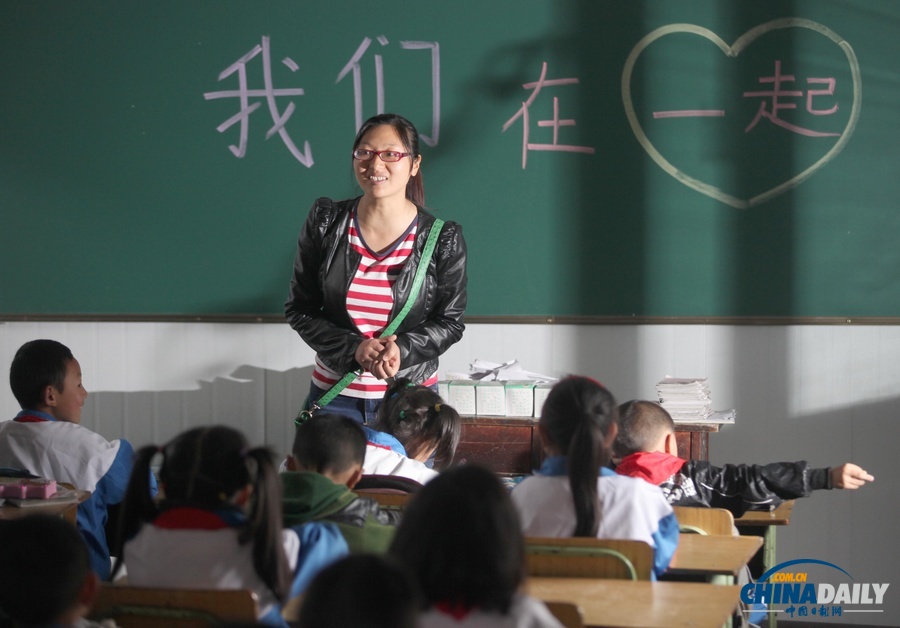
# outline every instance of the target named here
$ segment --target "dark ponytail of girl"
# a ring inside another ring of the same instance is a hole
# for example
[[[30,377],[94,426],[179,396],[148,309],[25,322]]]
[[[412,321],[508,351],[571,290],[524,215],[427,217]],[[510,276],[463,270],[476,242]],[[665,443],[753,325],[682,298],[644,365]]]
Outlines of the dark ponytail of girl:
[[[609,461],[609,453],[603,442],[611,426],[616,420],[617,406],[611,393],[599,383],[591,379],[582,377],[569,377],[557,383],[551,391],[543,407],[541,421],[549,438],[567,457],[568,475],[576,513],[576,527],[573,535],[577,537],[596,537],[599,528],[600,518],[597,484],[600,470]]]
[[[290,574],[282,539],[282,513],[280,481],[270,452],[264,448],[255,448],[248,451],[245,456],[249,471],[253,492],[251,496],[247,528],[240,533],[240,542],[245,543],[252,539],[253,543],[253,559],[255,569],[268,587],[282,603],[287,599],[290,583]]]
[[[119,511],[119,521],[112,547],[110,549],[112,555],[116,556],[116,560],[110,575],[111,582],[123,564],[124,543],[135,536],[144,524],[153,521],[160,511],[155,500],[150,491],[151,463],[155,455],[161,452],[157,445],[148,445],[138,450],[135,456],[134,466],[131,473],[125,496]]]

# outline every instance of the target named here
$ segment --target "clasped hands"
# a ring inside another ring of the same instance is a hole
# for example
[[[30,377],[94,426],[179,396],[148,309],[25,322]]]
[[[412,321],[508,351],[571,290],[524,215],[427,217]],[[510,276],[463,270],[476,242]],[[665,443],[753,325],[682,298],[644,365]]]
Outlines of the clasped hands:
[[[381,338],[373,338],[367,339],[360,343],[355,353],[355,358],[358,364],[378,379],[387,379],[395,376],[400,367],[400,351],[396,341],[396,334]]]

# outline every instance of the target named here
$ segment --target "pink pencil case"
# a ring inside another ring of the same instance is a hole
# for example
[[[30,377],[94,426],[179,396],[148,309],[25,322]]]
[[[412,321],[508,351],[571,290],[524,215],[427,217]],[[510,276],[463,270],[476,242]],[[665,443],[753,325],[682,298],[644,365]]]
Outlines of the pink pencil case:
[[[18,479],[14,480],[5,480],[0,483],[0,497],[7,498],[32,499],[45,499],[54,495],[57,490],[57,485],[55,480],[36,479]]]

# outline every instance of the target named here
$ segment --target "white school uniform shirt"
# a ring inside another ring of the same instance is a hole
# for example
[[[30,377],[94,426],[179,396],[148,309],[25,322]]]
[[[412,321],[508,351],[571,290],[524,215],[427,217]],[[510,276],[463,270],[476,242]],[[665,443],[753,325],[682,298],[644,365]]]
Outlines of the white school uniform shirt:
[[[238,540],[238,529],[226,528],[213,530],[191,529],[165,529],[148,524],[143,526],[136,536],[125,544],[124,555],[129,585],[149,587],[199,589],[250,589],[257,593],[261,618],[278,602],[254,569],[251,542],[240,546]],[[291,573],[296,571],[300,540],[294,529],[283,529],[283,542]]]
[[[438,475],[439,473],[429,468],[423,463],[402,455],[386,447],[367,443],[363,469],[363,475],[391,475],[403,477],[414,480],[422,484],[426,483]]]
[[[563,626],[541,601],[523,594],[518,594],[514,599],[508,614],[504,615],[474,611],[459,619],[432,608],[420,615],[418,628],[559,628]]]
[[[654,572],[657,576],[665,571],[677,546],[678,536],[678,525],[672,509],[658,487],[640,479],[618,475],[604,468],[598,480],[598,497],[600,504],[600,520],[597,538],[635,540],[647,542],[654,550]],[[576,516],[568,476],[555,472],[550,474],[536,474],[525,479],[512,490],[511,498],[519,513],[524,535],[534,537],[571,537],[575,532]],[[545,460],[542,470],[552,469],[554,462],[559,462],[558,457]]]
[[[37,423],[10,421],[0,422],[0,463],[4,466],[20,466],[37,475],[54,480],[73,484],[78,489],[94,492],[98,483],[112,466],[122,443],[118,440],[108,441],[98,434],[78,424],[63,421],[49,420]],[[31,411],[19,413],[46,417],[50,415]]]

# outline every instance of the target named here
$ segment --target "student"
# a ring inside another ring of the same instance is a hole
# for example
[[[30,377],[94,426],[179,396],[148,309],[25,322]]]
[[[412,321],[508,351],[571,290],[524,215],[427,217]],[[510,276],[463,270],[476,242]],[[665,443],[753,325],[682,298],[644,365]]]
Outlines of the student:
[[[88,547],[92,567],[102,579],[108,578],[110,571],[110,552],[105,530],[108,517],[107,507],[122,502],[133,462],[133,447],[124,439],[109,441],[80,425],[81,411],[88,394],[82,383],[81,366],[67,346],[52,340],[35,340],[24,344],[15,355],[10,370],[10,386],[22,410],[13,420],[0,423],[0,466],[16,467],[45,478],[72,484],[78,489],[92,492],[90,498],[77,507],[77,523]],[[152,477],[148,479],[151,495],[156,493],[156,484]]]
[[[346,544],[337,530],[319,526],[282,530],[280,482],[269,452],[264,447],[250,448],[242,433],[226,426],[206,426],[188,430],[160,449],[155,444],[139,449],[134,471],[120,515],[120,535],[129,584],[139,586],[199,589],[252,589],[258,596],[262,624],[283,625],[280,605],[297,594],[320,568],[347,553]],[[159,478],[164,499],[157,503],[146,489],[151,464],[158,453],[162,456]]]
[[[346,540],[351,552],[386,552],[401,516],[397,511],[382,511],[374,500],[357,496],[352,490],[361,477],[367,442],[362,426],[354,420],[342,415],[319,412],[297,427],[292,452],[287,461],[288,471],[282,473],[284,524],[291,526],[313,521],[326,521],[336,524]]]
[[[4,613],[20,628],[43,626],[78,627],[99,625],[83,619],[94,603],[100,590],[100,579],[91,567],[88,549],[77,529],[61,517],[36,514],[16,519],[0,521],[0,551],[3,566],[0,570],[0,625],[4,625],[2,617]]]
[[[454,408],[444,403],[440,396],[429,387],[412,384],[408,379],[399,378],[388,388],[372,428],[365,428],[369,442],[367,448],[363,471],[364,475],[394,475],[408,478],[424,484],[438,473],[427,466],[426,462],[433,457],[437,468],[446,468],[452,461],[461,435],[461,418]]]
[[[300,608],[298,628],[330,628],[339,627],[368,628],[418,628],[418,617],[421,595],[417,584],[408,569],[389,556],[372,554],[357,554],[346,557],[323,569],[315,578],[309,587]]]
[[[679,527],[672,510],[659,491],[643,482],[617,475],[606,467],[609,457],[609,448],[616,434],[617,407],[612,394],[596,381],[583,377],[568,377],[554,385],[547,397],[538,426],[546,457],[539,471],[521,482],[512,492],[512,499],[519,511],[525,535],[541,537],[588,537],[642,540],[654,547],[654,575],[659,576],[665,571],[677,546]]]
[[[466,305],[466,247],[460,224],[450,221],[443,224],[421,288],[415,299],[410,299],[414,276],[436,218],[425,209],[418,134],[412,122],[396,114],[382,113],[363,122],[352,145],[352,167],[363,194],[357,198],[338,201],[322,198],[315,202],[300,233],[285,310],[288,323],[316,353],[307,409],[349,372],[364,369],[328,406],[328,411],[352,416],[364,424],[372,420],[386,388],[386,379],[397,376],[428,385],[437,383],[438,358],[463,336],[463,316]],[[411,308],[393,335],[381,337],[393,313],[407,305]]]
[[[674,420],[660,404],[649,401],[629,401],[619,407],[619,431],[614,446],[616,456],[621,459],[616,468],[617,473],[645,480],[661,487],[668,503],[680,506],[704,506],[728,509],[738,518],[747,510],[772,510],[783,500],[809,496],[813,490],[837,488],[857,489],[875,478],[855,464],[847,463],[835,468],[812,468],[806,461],[760,465],[727,465],[719,468],[706,461],[686,461],[678,457]]]
[[[409,504],[389,552],[410,568],[422,588],[424,598],[423,613],[418,621],[421,628],[494,626],[529,628],[562,626],[543,603],[522,593],[521,589],[526,574],[523,536],[519,532],[520,523],[506,488],[491,471],[474,465],[462,465],[443,472],[424,487]]]

